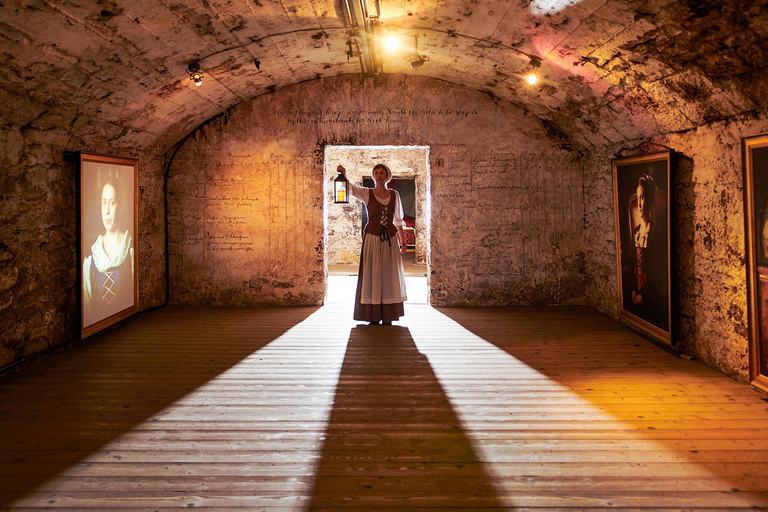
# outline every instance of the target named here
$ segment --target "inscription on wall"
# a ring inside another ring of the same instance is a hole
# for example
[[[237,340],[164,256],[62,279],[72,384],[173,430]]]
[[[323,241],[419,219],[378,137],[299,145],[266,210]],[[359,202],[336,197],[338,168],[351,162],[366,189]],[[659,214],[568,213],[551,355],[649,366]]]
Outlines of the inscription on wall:
[[[249,303],[249,297],[272,293],[263,302],[316,302],[322,298],[322,291],[306,290],[307,281],[321,282],[320,278],[311,273],[306,277],[307,269],[317,264],[318,252],[314,241],[318,227],[314,213],[323,198],[315,195],[319,181],[311,176],[312,159],[303,155],[267,153],[254,155],[248,152],[222,151],[212,154],[204,148],[192,148],[184,157],[184,169],[169,186],[171,193],[187,193],[186,210],[174,219],[169,240],[180,247],[176,254],[181,274],[176,298],[181,302],[194,302],[194,294],[202,295],[212,282],[235,290],[226,303]],[[272,290],[284,291],[296,285],[301,289],[297,274],[303,274],[304,294],[312,299],[285,298]],[[192,172],[194,162],[208,160],[207,165]],[[183,297],[191,289],[189,300]],[[322,265],[322,252],[318,258]]]
[[[282,118],[291,125],[314,124],[370,124],[403,123],[411,122],[415,119],[437,119],[460,120],[470,118],[478,115],[478,111],[471,108],[466,109],[436,108],[427,107],[421,108],[405,108],[367,109],[338,109],[329,107],[322,109],[313,110],[297,109],[274,109],[271,114]]]
[[[456,241],[449,253],[432,257],[436,265],[449,265],[459,271],[458,283],[496,279],[500,276],[513,280],[547,275],[556,265],[561,253],[577,253],[578,239],[573,235],[581,231],[581,182],[568,153],[528,151],[509,149],[486,148],[479,150],[466,146],[455,144],[434,150],[445,156],[442,168],[432,169],[433,213],[439,220],[432,223],[436,238]]]
[[[323,181],[323,150],[328,145],[425,146],[430,170],[422,185],[425,211],[423,248],[429,265],[430,300],[436,305],[493,305],[558,302],[583,295],[583,254],[580,241],[584,225],[581,170],[575,156],[556,147],[540,124],[512,105],[498,104],[479,92],[419,77],[396,76],[386,81],[345,77],[312,81],[246,102],[188,139],[174,161],[169,178],[169,251],[172,301],[187,303],[259,304],[263,303],[316,304],[322,299],[325,253],[323,195],[329,184]],[[358,237],[360,231],[344,230],[338,222],[328,228]]]

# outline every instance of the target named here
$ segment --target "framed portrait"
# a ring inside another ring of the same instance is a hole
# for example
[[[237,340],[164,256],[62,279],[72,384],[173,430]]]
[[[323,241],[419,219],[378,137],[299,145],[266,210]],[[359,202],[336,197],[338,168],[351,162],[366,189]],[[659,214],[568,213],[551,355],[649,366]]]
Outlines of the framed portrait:
[[[674,344],[671,330],[672,304],[670,295],[671,285],[670,167],[671,151],[666,151],[612,160],[619,306],[619,316],[656,339],[670,345]]]
[[[745,220],[748,302],[750,378],[753,385],[768,391],[768,133],[742,139]]]
[[[136,240],[138,225],[138,160],[132,159],[80,153],[79,163],[80,171],[79,203],[80,209],[79,278],[81,322],[81,336],[85,338],[138,312],[138,282]]]

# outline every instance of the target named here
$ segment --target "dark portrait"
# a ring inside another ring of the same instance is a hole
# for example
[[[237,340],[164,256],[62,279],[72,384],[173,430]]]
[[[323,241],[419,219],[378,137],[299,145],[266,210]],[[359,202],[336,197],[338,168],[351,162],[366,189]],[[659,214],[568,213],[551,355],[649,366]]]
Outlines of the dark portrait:
[[[648,329],[653,335],[670,342],[670,294],[668,192],[668,153],[614,161],[614,173],[617,243],[620,289],[620,315]]]

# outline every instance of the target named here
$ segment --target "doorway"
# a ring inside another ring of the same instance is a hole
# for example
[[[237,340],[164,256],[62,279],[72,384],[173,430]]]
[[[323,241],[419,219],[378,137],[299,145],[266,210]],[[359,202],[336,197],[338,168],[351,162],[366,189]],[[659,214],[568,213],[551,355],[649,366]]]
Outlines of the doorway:
[[[405,216],[407,252],[403,256],[408,303],[428,303],[429,291],[428,279],[430,210],[429,205],[429,146],[325,146],[324,182],[327,189],[324,195],[324,226],[326,285],[325,302],[341,301],[349,292],[350,283],[356,282],[362,239],[362,231],[367,220],[363,203],[353,199],[347,204],[333,204],[331,189],[339,163],[347,169],[347,177],[351,182],[368,187],[374,186],[369,174],[376,163],[386,163],[393,173],[393,178],[389,185],[400,193]],[[354,297],[354,288],[351,289],[350,304]]]

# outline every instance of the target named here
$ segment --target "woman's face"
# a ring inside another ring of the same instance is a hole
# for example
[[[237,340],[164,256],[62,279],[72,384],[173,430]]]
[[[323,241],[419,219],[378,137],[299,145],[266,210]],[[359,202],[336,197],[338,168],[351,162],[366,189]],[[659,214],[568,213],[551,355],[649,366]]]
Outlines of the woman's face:
[[[384,184],[387,182],[388,174],[387,170],[382,167],[375,167],[373,170],[373,177],[374,181],[378,184]]]
[[[649,216],[649,212],[647,207],[646,198],[646,194],[645,190],[641,184],[637,188],[637,202],[640,215],[643,219],[648,220]]]
[[[106,184],[103,188],[101,202],[101,212],[103,224],[107,232],[112,232],[118,228],[116,212],[117,206],[116,190],[112,185]]]

